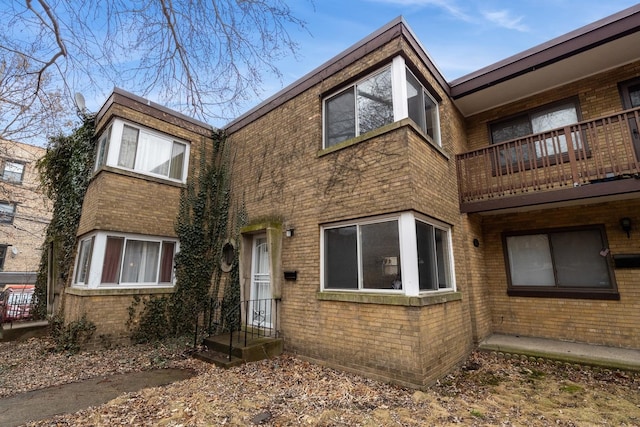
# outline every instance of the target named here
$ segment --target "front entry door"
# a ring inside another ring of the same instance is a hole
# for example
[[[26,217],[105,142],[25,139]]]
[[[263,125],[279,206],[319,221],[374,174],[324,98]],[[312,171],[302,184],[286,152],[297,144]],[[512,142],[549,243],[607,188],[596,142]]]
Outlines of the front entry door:
[[[269,254],[266,235],[257,235],[253,238],[252,261],[251,288],[251,299],[247,307],[249,324],[258,327],[271,328],[271,311],[272,297],[270,277],[270,267]]]
[[[621,91],[624,107],[626,109],[630,109],[640,107],[640,79],[634,79],[633,81],[621,84]],[[636,155],[636,159],[640,162],[640,124],[633,117],[629,119],[629,125]]]

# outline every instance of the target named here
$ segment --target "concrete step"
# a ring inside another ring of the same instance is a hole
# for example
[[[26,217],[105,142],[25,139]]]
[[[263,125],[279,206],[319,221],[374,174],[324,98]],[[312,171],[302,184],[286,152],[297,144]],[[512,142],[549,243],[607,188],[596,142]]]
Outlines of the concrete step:
[[[246,362],[250,362],[278,356],[283,353],[283,340],[280,338],[266,337],[247,337],[246,342],[244,335],[238,334],[234,334],[232,344],[231,356]],[[228,359],[230,340],[230,334],[227,334],[209,337],[202,342],[209,352],[222,354]]]
[[[204,350],[193,354],[194,358],[201,360],[205,362],[211,363],[221,368],[226,369],[246,363],[244,360],[234,356],[229,360],[228,354],[224,354],[216,351]]]

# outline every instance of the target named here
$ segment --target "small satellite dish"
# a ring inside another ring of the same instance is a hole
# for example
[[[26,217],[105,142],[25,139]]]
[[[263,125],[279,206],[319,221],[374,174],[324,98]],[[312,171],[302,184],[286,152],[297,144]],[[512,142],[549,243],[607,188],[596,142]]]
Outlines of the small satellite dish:
[[[86,109],[86,104],[84,96],[80,93],[78,92],[76,93],[75,94],[75,102],[78,109],[83,113]]]
[[[14,256],[18,254],[18,248],[14,246],[11,249],[11,251]]]

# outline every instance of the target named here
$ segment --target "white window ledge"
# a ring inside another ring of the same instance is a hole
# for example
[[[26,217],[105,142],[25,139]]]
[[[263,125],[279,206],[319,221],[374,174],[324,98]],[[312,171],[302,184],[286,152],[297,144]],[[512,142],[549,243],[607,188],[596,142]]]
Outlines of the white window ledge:
[[[110,296],[133,295],[169,294],[174,292],[174,286],[160,287],[154,286],[156,287],[139,288],[101,288],[71,287],[64,289],[66,294],[79,296]]]

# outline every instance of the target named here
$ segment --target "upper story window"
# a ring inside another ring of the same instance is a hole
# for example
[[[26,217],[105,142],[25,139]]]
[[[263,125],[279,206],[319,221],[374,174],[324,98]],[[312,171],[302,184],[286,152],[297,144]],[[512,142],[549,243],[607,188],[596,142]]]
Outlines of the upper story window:
[[[25,164],[21,162],[9,160],[5,160],[3,163],[3,168],[1,178],[4,182],[5,181],[16,183],[22,183],[25,168]]]
[[[449,226],[407,211],[397,216],[384,217],[322,227],[322,290],[383,292],[402,293],[408,295],[417,295],[421,292],[432,291],[454,291],[453,270]]]
[[[167,135],[137,126],[131,125],[120,120],[115,120],[99,138],[96,162],[96,170],[103,165],[107,165],[134,171],[148,175],[164,178],[174,181],[186,182],[187,169],[190,145],[184,142],[176,140]]]
[[[324,110],[324,149],[402,119],[411,118],[430,140],[440,146],[438,102],[407,68],[402,57],[396,57],[390,65],[373,73],[352,85],[325,98],[323,106]]]
[[[15,216],[15,208],[16,208],[15,204],[8,202],[4,201],[0,203],[0,223],[12,224]]]

